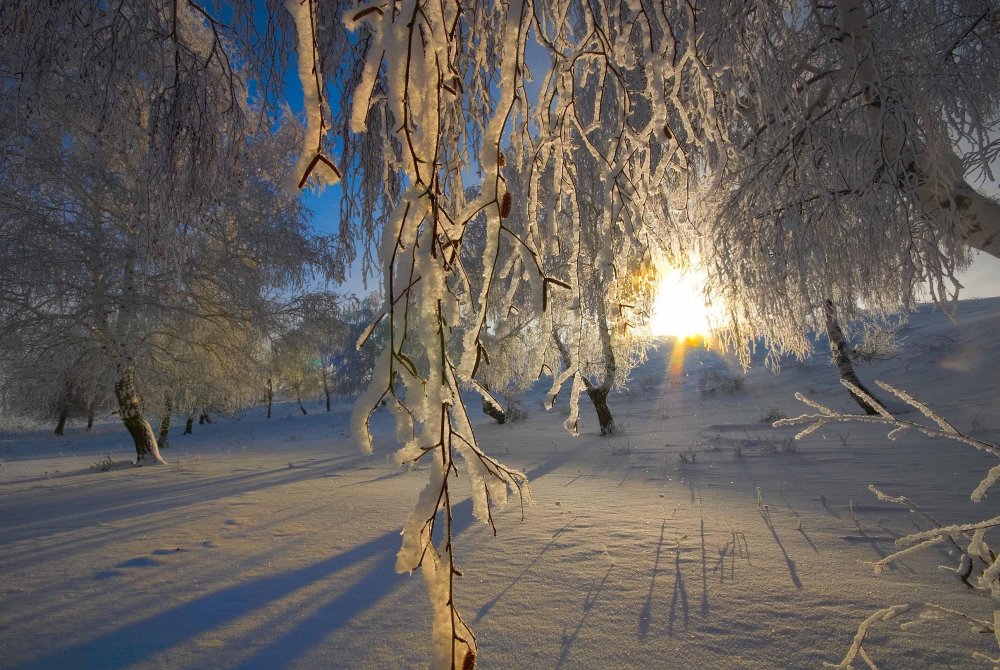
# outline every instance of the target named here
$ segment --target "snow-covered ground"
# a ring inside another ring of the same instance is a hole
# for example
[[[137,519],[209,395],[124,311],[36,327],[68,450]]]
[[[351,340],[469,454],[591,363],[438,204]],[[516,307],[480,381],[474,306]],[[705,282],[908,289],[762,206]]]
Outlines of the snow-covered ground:
[[[479,638],[481,668],[813,668],[842,659],[861,620],[881,606],[926,599],[988,619],[988,604],[935,566],[954,562],[943,550],[914,557],[875,577],[870,564],[892,551],[894,539],[923,523],[901,508],[873,499],[868,483],[908,496],[944,523],[987,518],[1000,513],[999,494],[973,505],[968,495],[995,460],[962,444],[909,433],[892,443],[878,426],[834,425],[790,446],[795,429],[773,429],[761,417],[778,412],[792,417],[808,409],[792,397],[797,390],[846,410],[855,410],[823,351],[807,363],[786,362],[778,376],[757,366],[734,391],[718,387],[741,375],[734,361],[715,352],[690,348],[683,359],[664,343],[635,374],[631,393],[610,398],[624,434],[610,439],[595,435],[596,423],[586,407],[580,438],[564,433],[560,409],[545,414],[533,395],[528,420],[503,427],[480,420],[480,438],[492,454],[530,474],[535,502],[522,513],[515,503],[497,515],[498,536],[473,520],[467,496],[456,510],[459,606]],[[347,435],[350,404],[344,400],[328,415],[316,403],[305,417],[289,402],[269,421],[257,410],[197,427],[191,437],[172,431],[167,467],[92,469],[99,461],[127,461],[133,452],[125,430],[110,420],[89,434],[75,425],[60,439],[45,431],[0,434],[0,668],[412,668],[426,666],[430,655],[430,623],[422,579],[392,571],[402,522],[425,480],[424,473],[400,471],[392,463],[387,415],[376,419],[376,456],[362,457]],[[979,439],[1000,442],[1000,298],[962,302],[958,325],[926,308],[911,318],[901,352],[891,360],[858,367],[864,382],[880,378],[910,391]],[[901,629],[893,622],[875,628],[866,646],[883,668],[987,667],[971,653],[996,651],[991,637],[944,618]]]

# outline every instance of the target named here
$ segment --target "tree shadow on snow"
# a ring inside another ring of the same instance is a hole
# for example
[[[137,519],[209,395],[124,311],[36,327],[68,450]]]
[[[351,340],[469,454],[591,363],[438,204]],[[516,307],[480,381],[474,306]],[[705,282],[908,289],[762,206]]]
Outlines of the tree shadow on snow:
[[[406,577],[394,573],[395,556],[401,540],[397,531],[390,531],[363,544],[320,562],[279,574],[244,581],[202,596],[165,611],[160,611],[87,641],[61,649],[13,667],[12,670],[47,670],[53,668],[99,668],[106,670],[130,666],[215,629],[224,627],[256,610],[265,610],[268,605],[313,584],[334,579],[337,573],[362,562],[367,568],[357,581],[321,607],[242,661],[237,668],[281,667],[318,644],[330,634],[348,625],[354,617],[372,607],[407,581]],[[472,501],[468,499],[454,506],[456,535],[472,524]]]
[[[163,612],[159,612],[87,641],[56,651],[14,667],[20,670],[72,667],[79,668],[124,668],[214,629],[223,626],[313,583],[332,578],[337,572],[363,561],[372,566],[359,581],[332,600],[318,613],[297,626],[274,644],[260,651],[250,660],[260,667],[278,667],[289,660],[288,651],[305,649],[324,635],[347,624],[355,614],[374,605],[379,599],[399,584],[392,570],[393,555],[398,548],[398,533],[390,532],[357,547],[315,564],[280,574],[246,581],[202,596]]]
[[[648,635],[649,627],[652,617],[652,606],[656,580],[659,569],[660,559],[662,552],[664,541],[664,536],[666,525],[666,519],[661,524],[660,534],[656,549],[650,583],[645,602],[640,613],[639,628],[638,632],[640,640],[645,641]]]
[[[556,666],[556,670],[563,667],[566,663],[570,652],[585,624],[593,608],[611,573],[613,566],[609,566],[600,583],[592,586],[584,600],[583,607],[583,613],[580,619],[571,633],[567,634],[565,626],[562,638],[562,642],[560,656]]]
[[[27,517],[8,511],[25,502],[19,494],[11,495],[0,507],[0,514],[6,521],[0,533],[0,540],[4,543],[42,538],[71,528],[75,530],[109,524],[122,520],[141,520],[144,531],[149,528],[147,517],[202,503],[207,499],[216,500],[298,483],[323,477],[339,469],[344,456],[336,456],[318,461],[308,468],[284,466],[270,469],[235,473],[220,477],[158,478],[151,476],[139,486],[133,481],[95,481],[75,487],[60,487],[47,491],[45,496],[31,499],[33,513]],[[31,560],[38,560],[38,556],[32,553]],[[141,471],[135,476],[146,476]]]
[[[782,554],[786,563],[791,579],[797,590],[802,590],[802,584],[797,574],[797,569],[794,561],[787,552],[779,536],[767,510],[761,511],[761,516]]]

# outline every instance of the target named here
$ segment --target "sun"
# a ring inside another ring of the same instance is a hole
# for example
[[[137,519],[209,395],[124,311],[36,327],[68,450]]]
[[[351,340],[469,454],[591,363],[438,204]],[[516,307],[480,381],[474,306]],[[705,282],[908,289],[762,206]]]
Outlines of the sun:
[[[673,267],[663,267],[660,271],[660,275],[656,296],[648,326],[651,334],[657,336],[671,336],[683,339],[705,339],[710,336],[717,311],[705,304],[703,293],[705,274],[693,268],[683,272]]]

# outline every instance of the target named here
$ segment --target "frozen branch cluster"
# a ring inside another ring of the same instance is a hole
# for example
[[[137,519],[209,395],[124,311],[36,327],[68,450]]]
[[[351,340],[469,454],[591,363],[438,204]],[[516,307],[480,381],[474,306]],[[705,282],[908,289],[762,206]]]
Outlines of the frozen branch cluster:
[[[329,147],[315,146],[315,156],[335,156],[344,177],[339,252],[345,263],[361,247],[365,262],[381,269],[385,302],[376,326],[389,332],[370,387],[355,409],[354,430],[366,451],[374,448],[366,425],[383,400],[396,414],[400,462],[433,461],[429,484],[406,525],[398,569],[423,568],[435,606],[435,665],[456,668],[475,661],[475,641],[454,608],[449,483],[460,471],[453,456],[460,455],[472,489],[477,518],[491,521],[490,505],[524,486],[524,476],[487,457],[472,432],[460,389],[473,389],[496,409],[501,403],[492,393],[517,377],[552,375],[548,406],[568,387],[568,430],[579,430],[579,398],[586,392],[597,407],[602,433],[615,430],[605,399],[643,354],[642,325],[660,258],[682,266],[697,254],[710,267],[710,295],[730,310],[726,338],[745,352],[750,339],[763,334],[772,349],[803,354],[828,302],[850,320],[863,302],[877,320],[910,306],[921,284],[945,301],[948,281],[967,260],[966,244],[993,251],[997,204],[975,193],[965,181],[965,168],[988,170],[997,118],[995,14],[985,3],[918,0],[869,10],[861,0],[782,6],[741,2],[638,2],[405,0],[363,3],[290,0],[301,49],[313,55],[301,69],[312,129],[330,115]],[[954,137],[973,147],[955,159]],[[529,355],[501,371],[516,350]]]
[[[851,646],[842,661],[833,667],[852,668],[855,660],[860,659],[874,670],[879,667],[863,645],[872,625],[909,614],[920,620],[946,615],[970,623],[975,631],[993,634],[1000,648],[1000,559],[986,541],[986,533],[1000,525],[1000,516],[979,521],[944,525],[905,496],[893,496],[870,484],[869,488],[880,501],[902,505],[932,525],[931,529],[912,533],[896,540],[898,550],[873,564],[878,575],[886,566],[932,547],[947,545],[959,556],[959,564],[954,568],[942,568],[952,573],[967,588],[988,596],[993,604],[993,621],[981,621],[962,612],[924,601],[890,606],[876,611],[860,625]],[[881,424],[890,428],[889,439],[896,439],[907,430],[918,431],[930,437],[942,437],[963,443],[1000,458],[1000,447],[968,436],[935,411],[906,392],[878,380],[877,385],[920,412],[928,420],[923,422],[900,419],[859,388],[848,382],[841,382],[854,394],[858,394],[878,412],[874,415],[843,414],[799,393],[795,397],[819,412],[776,421],[775,426],[807,425],[805,429],[795,436],[799,439],[831,423],[858,422]],[[1000,464],[992,468],[971,494],[973,502],[981,502],[988,492],[1000,479]]]
[[[844,321],[884,316],[913,306],[919,292],[927,290],[942,305],[957,293],[955,273],[967,263],[969,246],[997,255],[997,203],[973,190],[965,179],[992,180],[991,162],[997,156],[997,69],[1000,58],[996,9],[989,2],[895,2],[877,6],[860,0],[839,0],[829,3],[799,3],[791,7],[750,3],[710,3],[699,17],[706,57],[715,67],[719,114],[727,131],[727,161],[715,169],[722,185],[706,200],[714,221],[705,238],[712,293],[730,308],[729,333],[735,345],[760,332],[774,349],[802,353],[810,346],[805,334],[821,317],[818,307],[831,298]]]

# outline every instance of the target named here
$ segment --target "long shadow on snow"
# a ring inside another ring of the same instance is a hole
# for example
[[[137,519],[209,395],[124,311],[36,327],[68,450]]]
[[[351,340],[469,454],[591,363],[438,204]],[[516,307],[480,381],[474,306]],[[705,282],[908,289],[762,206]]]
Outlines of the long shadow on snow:
[[[141,661],[213,629],[218,628],[314,583],[333,578],[336,573],[362,561],[371,566],[359,580],[276,640],[259,650],[240,664],[239,668],[277,667],[287,664],[295,651],[303,653],[334,631],[346,626],[354,616],[374,605],[405,582],[405,578],[394,574],[394,557],[400,542],[398,531],[391,531],[361,545],[318,563],[280,574],[246,581],[203,596],[163,612],[159,612],[93,639],[57,651],[14,667],[12,670],[43,670],[51,668],[72,667],[81,670],[123,668]],[[473,523],[471,498],[454,506],[456,535]]]
[[[542,557],[555,543],[558,538],[575,522],[578,517],[574,517],[561,528],[557,530],[547,544],[541,548],[534,558],[524,567],[520,573],[495,596],[484,604],[478,611],[473,619],[472,623],[478,623],[538,562]]]
[[[645,602],[640,614],[639,621],[639,628],[638,632],[640,640],[645,641],[648,635],[649,627],[652,616],[652,609],[656,578],[659,571],[660,559],[664,542],[664,536],[666,525],[666,520],[664,520],[661,525],[659,540],[656,549],[650,583]]]
[[[218,499],[297,483],[322,477],[339,469],[337,462],[352,459],[354,455],[343,455],[320,460],[307,467],[281,467],[268,470],[234,474],[220,478],[210,477],[147,481],[140,487],[130,480],[97,481],[88,486],[67,487],[63,490],[49,490],[44,497],[31,499],[32,515],[25,521],[17,521],[19,515],[10,512],[15,506],[25,504],[20,493],[5,499],[9,504],[0,505],[0,516],[9,520],[0,532],[0,539],[5,543],[35,538],[71,528],[75,530],[98,524],[157,514],[202,502],[207,497]],[[91,488],[100,493],[90,496]]]
[[[394,532],[380,538],[374,542],[390,538],[388,551],[381,549],[373,566],[360,581],[276,640],[237,666],[241,670],[277,667],[287,664],[290,658],[289,649],[304,651],[319,643],[329,633],[346,625],[352,617],[374,605],[404,582],[404,578],[394,574],[395,554],[399,546],[399,534]],[[473,524],[472,499],[467,499],[453,506],[453,533],[457,536]],[[530,479],[534,480],[550,472],[567,461],[570,454],[560,455],[542,462],[530,472]],[[476,616],[477,621],[495,605],[502,597],[530,568],[530,563],[514,582],[480,609]],[[554,541],[554,537],[531,564],[538,560]]]
[[[761,511],[761,516],[783,556],[792,581],[797,590],[802,590],[802,584],[797,574],[797,569],[794,561],[787,552],[782,542],[770,517],[769,511]]]
[[[607,581],[614,566],[609,566],[600,583],[592,585],[582,605],[583,613],[572,632],[568,633],[565,626],[563,632],[560,656],[556,666],[556,670],[563,667],[567,662],[571,651],[585,625],[593,607],[596,603]]]
[[[238,667],[246,669],[257,667],[275,667],[289,663],[289,650],[306,651],[332,632],[347,625],[354,616],[376,604],[406,581],[394,574],[394,556],[399,546],[399,532],[392,531],[355,548],[318,563],[278,575],[258,578],[211,593],[164,612],[160,612],[88,641],[62,649],[20,665],[13,670],[39,670],[61,667],[112,669],[126,667],[234,620],[313,583],[330,578],[338,572],[361,561],[370,562],[372,566],[360,580],[273,642],[259,650]],[[454,505],[454,531],[456,536],[473,523],[471,498]],[[565,462],[571,454],[567,452],[546,460],[531,471],[532,478],[539,478]]]

